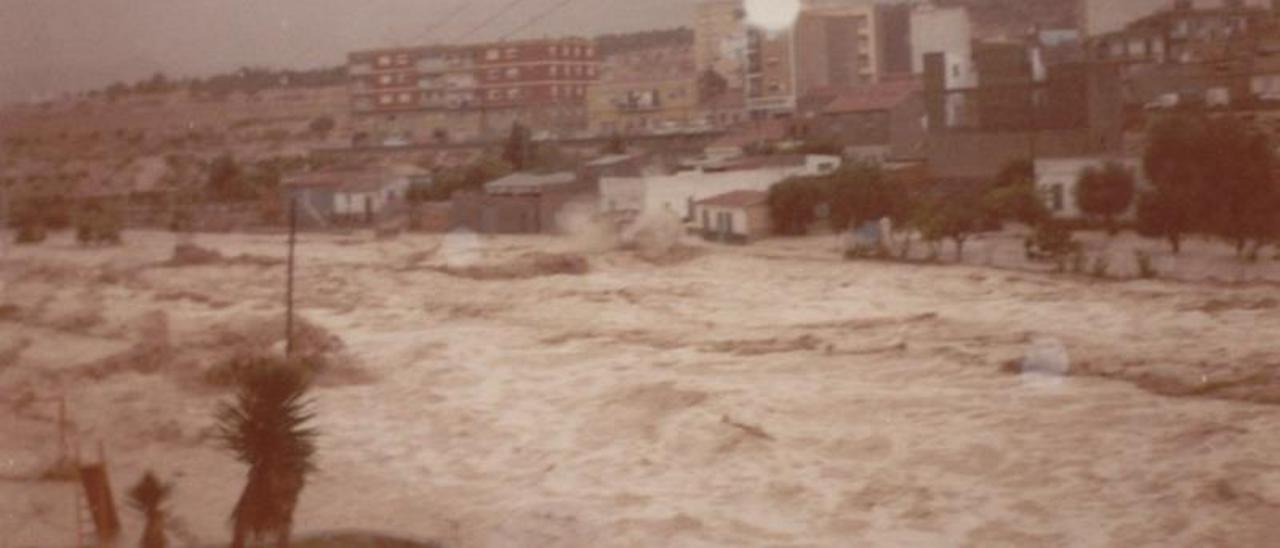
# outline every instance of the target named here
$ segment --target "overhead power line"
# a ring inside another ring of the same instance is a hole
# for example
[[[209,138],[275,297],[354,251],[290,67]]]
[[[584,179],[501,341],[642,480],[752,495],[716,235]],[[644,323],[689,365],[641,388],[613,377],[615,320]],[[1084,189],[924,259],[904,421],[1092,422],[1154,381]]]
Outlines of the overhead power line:
[[[574,0],[561,0],[553,5],[547,10],[535,16],[516,28],[502,36],[499,41],[505,40],[518,34],[538,23],[562,9]]]
[[[468,38],[476,36],[477,32],[493,23],[507,12],[526,2],[528,0],[512,0],[478,24],[470,28],[464,32],[454,37],[455,40],[461,38],[467,37]]]

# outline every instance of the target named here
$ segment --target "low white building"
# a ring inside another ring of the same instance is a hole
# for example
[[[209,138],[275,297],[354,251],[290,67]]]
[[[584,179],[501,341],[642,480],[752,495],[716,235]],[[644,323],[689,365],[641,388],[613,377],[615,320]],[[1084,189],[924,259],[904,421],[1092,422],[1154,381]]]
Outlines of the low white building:
[[[668,211],[690,223],[694,221],[698,201],[734,191],[757,191],[766,192],[774,185],[792,177],[821,175],[833,172],[839,168],[841,161],[838,157],[821,155],[802,156],[777,156],[745,159],[735,164],[682,172],[671,175],[624,178],[603,177],[599,184],[599,209],[604,213],[641,215],[649,212]]]
[[[1036,180],[1036,189],[1043,197],[1052,217],[1060,219],[1081,219],[1085,217],[1077,202],[1076,191],[1081,175],[1088,168],[1102,169],[1109,163],[1116,163],[1122,165],[1134,175],[1136,188],[1134,203],[1120,218],[1125,219],[1132,218],[1136,210],[1136,200],[1138,192],[1147,187],[1148,183],[1140,158],[1088,157],[1083,158],[1061,158],[1037,160],[1035,164]]]

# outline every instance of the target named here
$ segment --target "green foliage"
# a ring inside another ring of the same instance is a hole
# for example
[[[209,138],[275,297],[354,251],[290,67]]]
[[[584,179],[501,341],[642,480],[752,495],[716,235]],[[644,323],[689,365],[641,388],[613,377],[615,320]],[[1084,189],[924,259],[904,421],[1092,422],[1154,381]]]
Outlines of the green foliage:
[[[955,246],[957,260],[963,260],[964,245],[971,236],[982,229],[984,218],[981,193],[966,190],[947,194],[934,195],[920,201],[914,210],[913,225],[917,227],[923,240],[935,246],[943,240],[951,240]]]
[[[1036,226],[1050,216],[1042,195],[1035,189],[1034,166],[1029,160],[1015,160],[1006,165],[997,175],[983,196],[981,206],[986,212],[987,221],[994,224],[1010,221],[1018,222],[1029,226]]]
[[[429,201],[449,201],[455,192],[480,188],[486,183],[510,174],[512,170],[511,166],[501,159],[486,156],[467,166],[443,170],[435,174],[432,184],[427,188],[417,187],[411,188],[406,199],[415,203]]]
[[[1103,279],[1108,278],[1110,262],[1108,257],[1104,254],[1100,254],[1096,256],[1095,255],[1091,268],[1090,274],[1095,278]]]
[[[332,131],[336,126],[334,119],[330,116],[322,116],[314,119],[309,123],[308,127],[311,132],[319,134],[326,134]]]
[[[121,232],[124,224],[122,215],[117,208],[109,207],[96,202],[92,202],[80,208],[75,219],[76,238],[81,245],[106,244],[121,244]]]
[[[699,101],[704,103],[713,99],[728,91],[729,87],[728,81],[715,70],[708,68],[703,71],[698,75],[697,86]]]
[[[69,208],[65,198],[55,195],[40,195],[28,194],[14,197],[10,210],[9,225],[16,230],[14,243],[23,244],[38,243],[44,241],[49,230],[58,229],[68,226],[69,220]]]
[[[841,231],[886,217],[899,221],[905,220],[911,207],[911,197],[902,183],[889,179],[878,166],[870,164],[847,164],[826,179],[826,192],[831,208],[831,225],[834,230]]]
[[[1090,166],[1082,171],[1075,189],[1077,202],[1084,213],[1101,218],[1110,234],[1115,234],[1115,217],[1121,214],[1132,205],[1135,191],[1134,176],[1122,165],[1108,161],[1101,170]]]
[[[807,233],[808,227],[815,221],[815,209],[824,199],[824,180],[820,178],[806,177],[796,177],[784,181],[770,188],[767,201],[774,230],[777,234],[788,235],[802,235]]]
[[[1150,254],[1141,250],[1135,250],[1134,255],[1139,277],[1143,279],[1153,279],[1159,277],[1159,272],[1154,266],[1152,258]]]
[[[164,519],[167,512],[164,506],[172,491],[172,484],[161,482],[149,469],[140,480],[128,491],[129,503],[133,508],[143,514],[146,521],[144,531],[139,544],[140,548],[163,548],[168,545],[164,530]]]
[[[207,198],[217,202],[240,202],[257,200],[278,193],[280,183],[284,173],[300,169],[305,166],[305,160],[290,158],[271,158],[246,166],[242,165],[229,155],[224,154],[214,159],[209,166],[205,187]]]
[[[519,123],[514,123],[503,151],[503,160],[509,164],[516,171],[522,171],[530,166],[532,158],[532,139],[530,130]]]
[[[1036,226],[1035,232],[1025,240],[1026,257],[1030,260],[1050,260],[1061,262],[1065,257],[1081,251],[1082,245],[1073,239],[1071,230],[1063,223],[1051,220],[1045,220]]]
[[[257,538],[272,532],[283,535],[286,542],[294,510],[307,473],[314,470],[315,430],[307,426],[313,417],[304,399],[309,388],[309,376],[299,364],[264,357],[257,358],[244,369],[233,403],[222,403],[217,412],[217,435],[240,462],[249,465],[247,484],[232,514],[234,533],[233,546],[243,546],[249,537]]]
[[[1175,253],[1179,252],[1181,239],[1187,234],[1198,233],[1218,236],[1234,243],[1241,254],[1250,241],[1257,243],[1275,238],[1280,226],[1276,220],[1280,213],[1280,181],[1274,180],[1275,157],[1265,135],[1252,130],[1234,118],[1210,118],[1198,115],[1169,117],[1152,128],[1144,161],[1155,190],[1139,198],[1139,229],[1143,234],[1168,238]]]
[[[1006,164],[996,176],[992,183],[992,188],[1004,188],[1018,186],[1034,185],[1035,173],[1034,165],[1030,159],[1017,159]]]

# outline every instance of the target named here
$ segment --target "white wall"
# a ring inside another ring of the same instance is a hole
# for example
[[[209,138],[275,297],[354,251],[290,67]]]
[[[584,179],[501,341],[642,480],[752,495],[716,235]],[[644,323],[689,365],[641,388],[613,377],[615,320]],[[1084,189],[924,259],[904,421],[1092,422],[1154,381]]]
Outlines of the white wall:
[[[340,215],[363,215],[365,211],[365,203],[366,197],[370,199],[372,206],[372,210],[375,214],[383,210],[390,203],[404,200],[410,184],[409,178],[397,178],[380,189],[361,192],[350,192],[343,190],[338,190],[334,195],[334,213]]]
[[[838,168],[841,160],[837,157],[824,155],[808,155],[804,165],[741,171],[715,172],[689,171],[672,175],[629,178],[602,178],[600,182],[600,211],[623,211],[650,212],[668,210],[683,219],[689,214],[689,201],[697,201],[736,190],[766,191],[774,185],[790,177],[818,175]]]
[[[1130,169],[1135,174],[1135,184],[1139,192],[1148,185],[1141,160],[1137,158],[1108,158],[1092,157],[1090,158],[1068,158],[1037,160],[1036,165],[1036,187],[1043,197],[1053,217],[1064,219],[1079,219],[1084,216],[1076,200],[1075,191],[1081,173],[1088,167],[1101,168],[1109,162],[1116,162]],[[1062,205],[1061,209],[1055,209],[1053,201],[1054,194],[1060,192]],[[1122,218],[1131,216],[1136,207],[1132,205]],[[1137,196],[1135,191],[1135,205]]]
[[[943,52],[955,57],[957,61],[971,59],[972,26],[967,10],[961,7],[949,8],[921,5],[912,10],[910,25],[910,39],[912,51],[912,65],[914,73],[920,74],[924,72],[923,58],[927,53]],[[952,62],[949,58],[948,65]]]
[[[749,220],[746,210],[742,208],[730,208],[715,206],[698,206],[694,221],[699,229],[716,232],[720,230],[717,217],[722,213],[729,213],[732,218],[732,234],[746,236],[749,232]],[[707,216],[707,223],[704,225],[703,210]]]

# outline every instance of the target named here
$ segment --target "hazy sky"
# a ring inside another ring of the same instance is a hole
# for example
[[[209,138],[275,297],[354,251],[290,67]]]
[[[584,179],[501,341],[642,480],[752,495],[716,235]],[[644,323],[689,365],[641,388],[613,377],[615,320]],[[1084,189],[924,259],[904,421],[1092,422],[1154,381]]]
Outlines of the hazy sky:
[[[116,80],[137,80],[161,70],[171,75],[203,75],[249,65],[301,68],[341,64],[347,51],[377,46],[416,44],[438,41],[471,41],[498,38],[562,1],[569,1],[565,7],[527,31],[522,36],[578,34],[691,26],[693,0],[0,0],[0,100],[6,101],[103,85]],[[516,6],[473,35],[461,35],[514,1]],[[431,33],[433,23],[461,8],[457,18]]]

